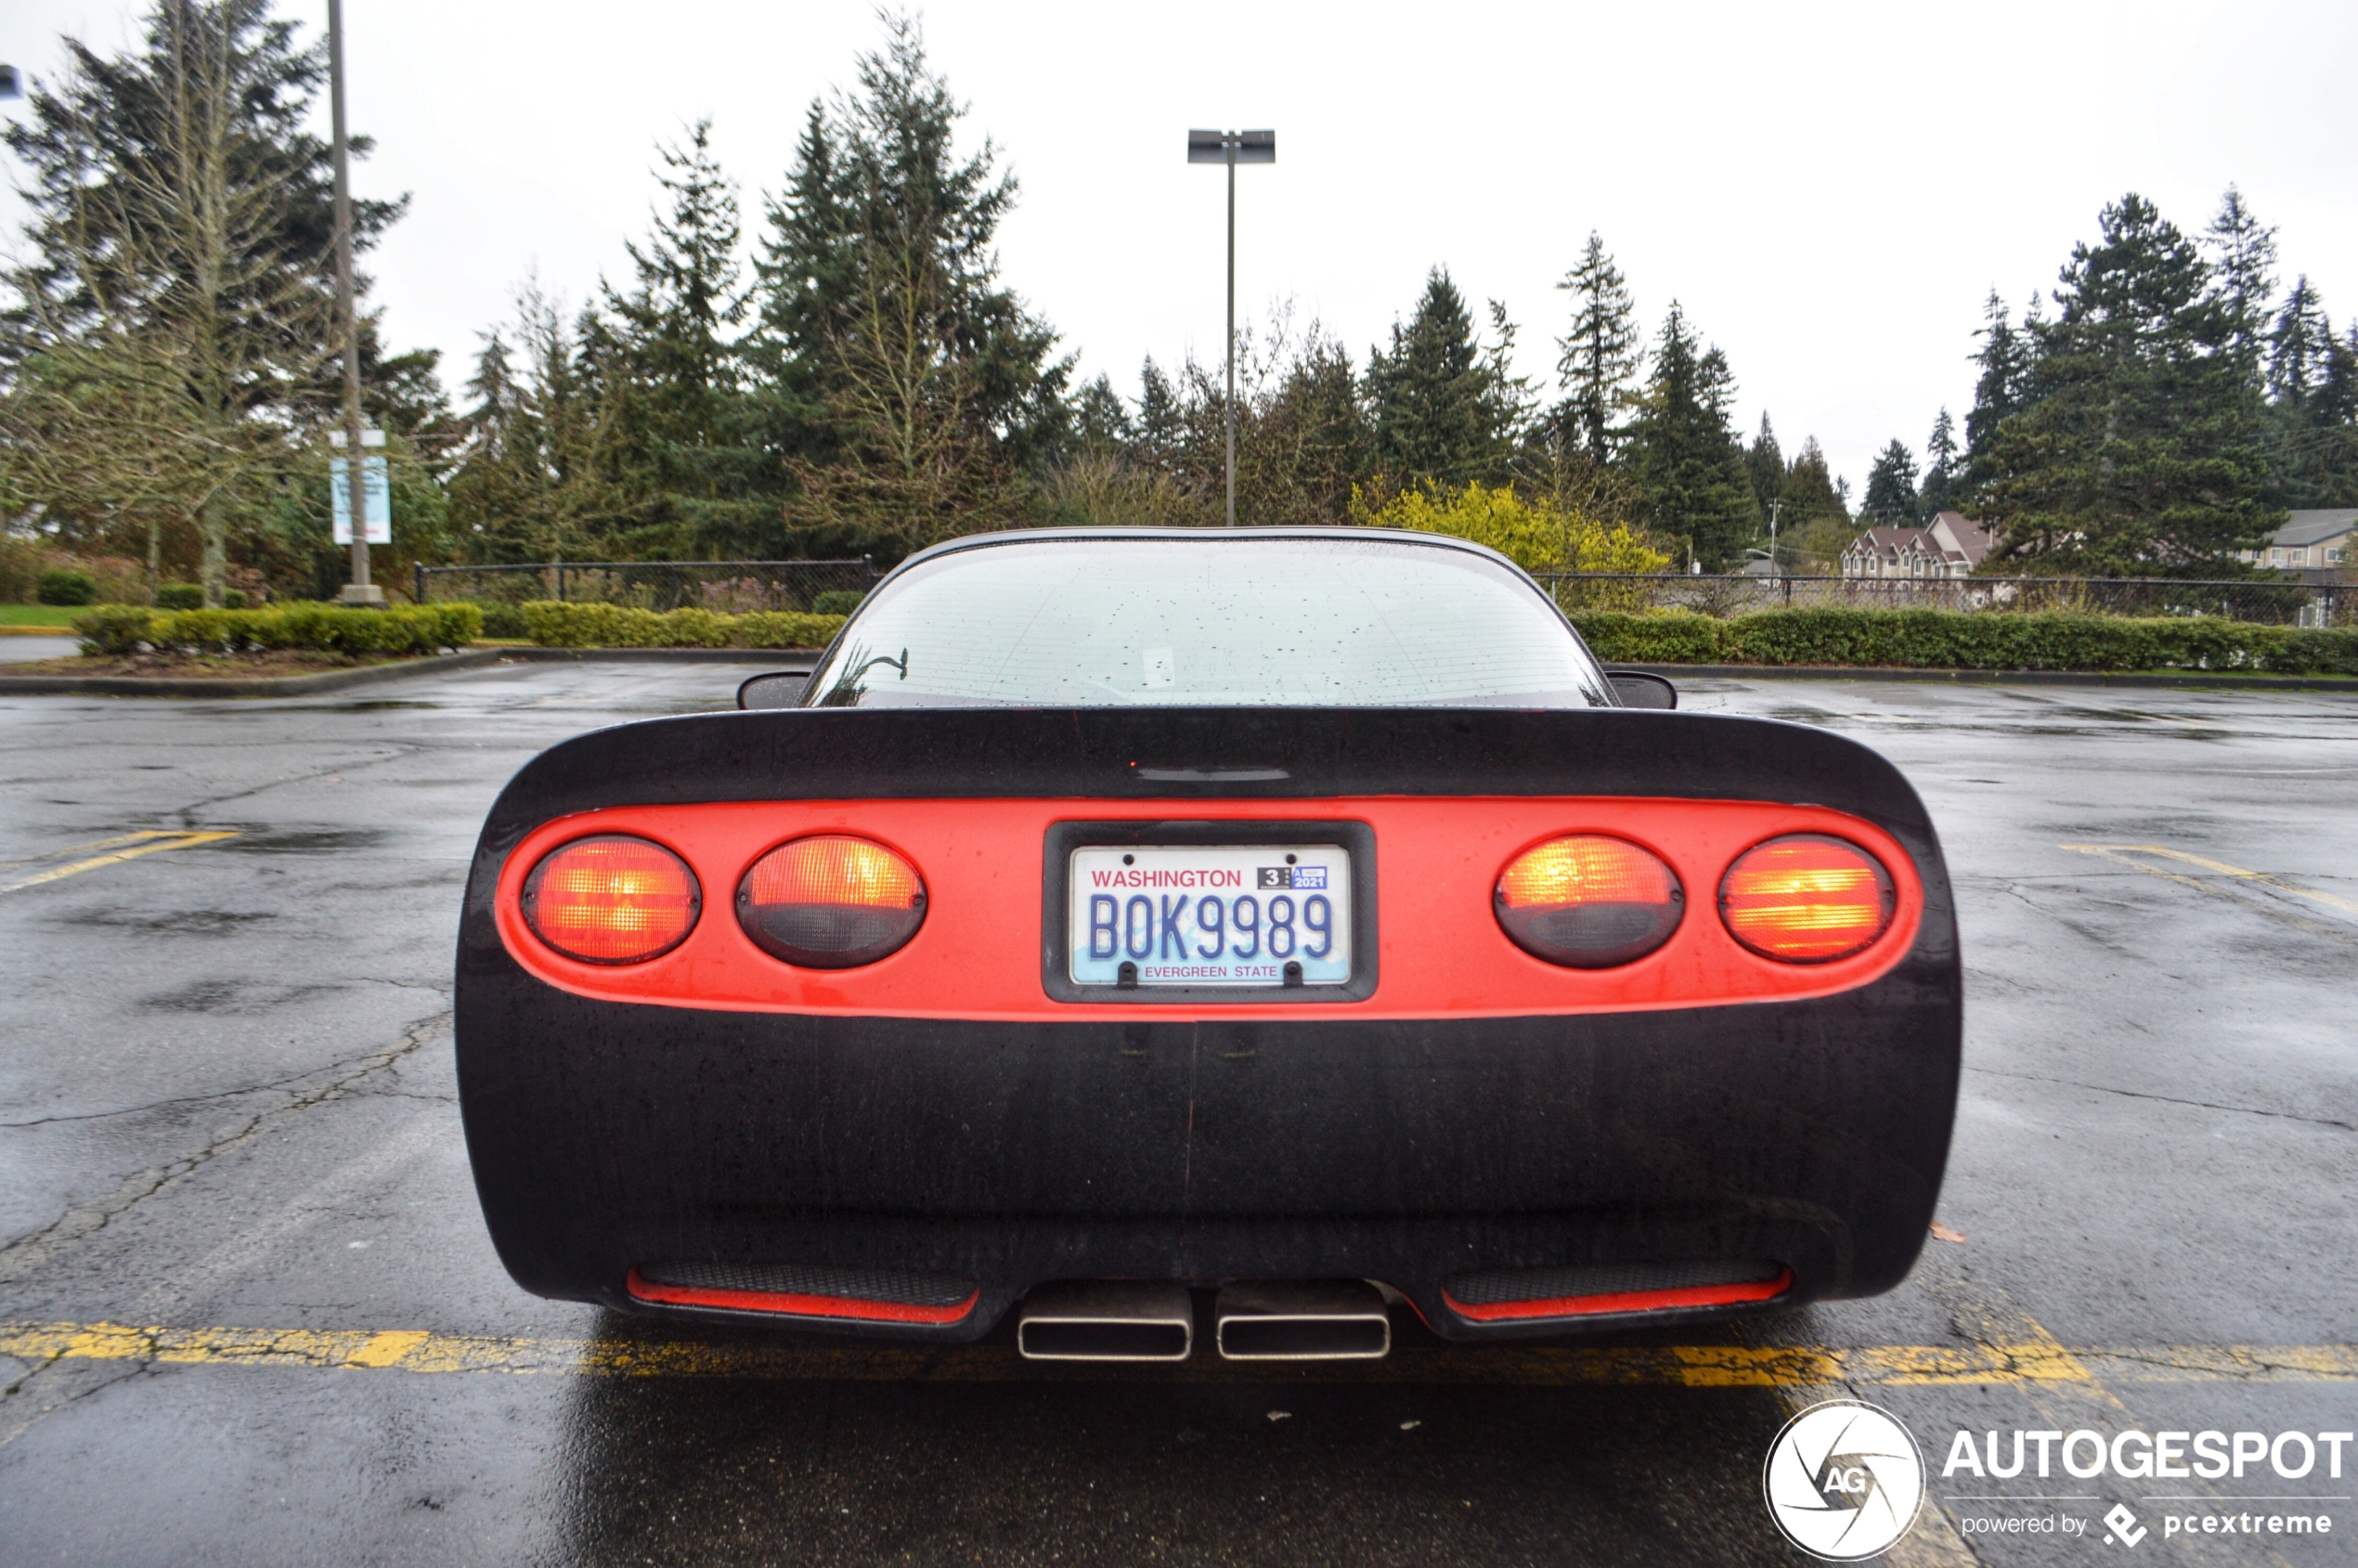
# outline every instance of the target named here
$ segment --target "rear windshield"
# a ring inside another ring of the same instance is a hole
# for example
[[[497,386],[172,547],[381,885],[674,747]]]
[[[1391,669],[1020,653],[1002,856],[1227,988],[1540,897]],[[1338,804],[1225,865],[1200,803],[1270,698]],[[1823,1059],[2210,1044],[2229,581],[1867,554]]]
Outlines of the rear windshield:
[[[1046,538],[953,551],[898,575],[862,607],[807,689],[807,706],[1610,706],[1603,676],[1551,605],[1528,581],[1496,562],[1459,549],[1401,538],[1354,539],[1208,533],[1187,538]]]

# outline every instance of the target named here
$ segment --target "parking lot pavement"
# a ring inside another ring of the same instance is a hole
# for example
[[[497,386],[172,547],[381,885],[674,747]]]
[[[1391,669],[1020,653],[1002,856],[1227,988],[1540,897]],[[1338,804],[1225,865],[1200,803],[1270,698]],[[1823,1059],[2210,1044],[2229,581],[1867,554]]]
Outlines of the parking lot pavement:
[[[1938,1239],[1902,1289],[1678,1341],[1656,1337],[1500,1354],[1440,1348],[1406,1326],[1392,1360],[1343,1369],[1243,1376],[1217,1363],[1112,1374],[1020,1364],[1003,1343],[924,1356],[668,1331],[521,1294],[484,1238],[457,1120],[447,1017],[459,895],[474,834],[498,785],[538,748],[595,723],[725,705],[740,670],[687,665],[511,667],[371,689],[366,700],[171,703],[62,697],[0,703],[0,913],[10,978],[0,1011],[0,1560],[58,1563],[573,1562],[1801,1562],[1771,1531],[1759,1494],[1766,1446],[1792,1409],[1829,1395],[1868,1398],[1906,1421],[1931,1465],[1932,1509],[1891,1562],[2027,1563],[2085,1562],[2124,1506],[2136,1562],[2294,1563],[2358,1562],[2353,1447],[2296,1479],[2257,1461],[2220,1480],[1976,1476],[1953,1463],[1957,1432],[2170,1431],[2313,1434],[2358,1426],[2358,1033],[2350,1023],[2358,935],[2358,702],[2337,695],[1699,680],[1685,705],[1825,725],[1869,741],[1910,772],[1938,823],[1959,891],[1968,977],[1967,1070]],[[2333,1535],[2227,1539],[2186,1519],[2327,1515]]]
[[[0,637],[0,664],[35,662],[69,656],[78,652],[79,641],[71,636],[47,637],[44,636],[8,635]]]

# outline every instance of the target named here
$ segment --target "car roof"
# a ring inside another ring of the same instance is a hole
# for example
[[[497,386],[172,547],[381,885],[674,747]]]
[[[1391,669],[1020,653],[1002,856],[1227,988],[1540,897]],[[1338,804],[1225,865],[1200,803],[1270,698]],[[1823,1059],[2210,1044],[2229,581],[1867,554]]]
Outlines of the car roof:
[[[1114,527],[1053,526],[999,531],[965,536],[932,545],[907,557],[892,575],[926,561],[963,551],[998,546],[1060,541],[1185,541],[1211,544],[1264,541],[1271,539],[1330,539],[1348,542],[1383,541],[1453,550],[1486,558],[1522,577],[1528,575],[1509,557],[1486,546],[1453,536],[1387,527],[1352,526],[1247,525],[1233,527],[1209,525],[1189,527]]]

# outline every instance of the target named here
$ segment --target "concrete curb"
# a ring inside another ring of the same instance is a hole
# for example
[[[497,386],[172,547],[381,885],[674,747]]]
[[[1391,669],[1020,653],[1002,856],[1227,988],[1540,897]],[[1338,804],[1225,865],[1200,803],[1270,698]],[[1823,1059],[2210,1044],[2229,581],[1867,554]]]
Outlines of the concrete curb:
[[[318,694],[422,675],[451,673],[505,664],[559,662],[736,663],[809,668],[819,650],[660,649],[561,649],[520,647],[479,649],[348,669],[275,678],[150,678],[114,676],[0,676],[0,697],[31,694],[70,694],[179,698],[263,698]]]
[[[2358,678],[2333,676],[2284,676],[2200,672],[2097,672],[1977,670],[1869,667],[1703,665],[1648,664],[1608,661],[1608,667],[1656,674],[1672,679],[1798,680],[1994,684],[2041,686],[2358,692]]]

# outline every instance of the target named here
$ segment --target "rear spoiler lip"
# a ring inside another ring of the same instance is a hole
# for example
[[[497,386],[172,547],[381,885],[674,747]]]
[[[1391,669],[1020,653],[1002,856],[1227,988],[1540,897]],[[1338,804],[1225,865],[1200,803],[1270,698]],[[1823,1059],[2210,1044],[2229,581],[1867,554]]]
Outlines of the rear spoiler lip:
[[[587,732],[554,745],[525,765],[503,789],[486,821],[479,849],[501,853],[542,822],[599,808],[758,799],[953,798],[1192,799],[1399,796],[1597,795],[1760,801],[1826,807],[1872,821],[1916,848],[1935,846],[1934,829],[1918,796],[1896,766],[1868,746],[1827,731],[1777,720],[1662,710],[1434,708],[1095,708],[793,709],[715,713],[643,720]]]

